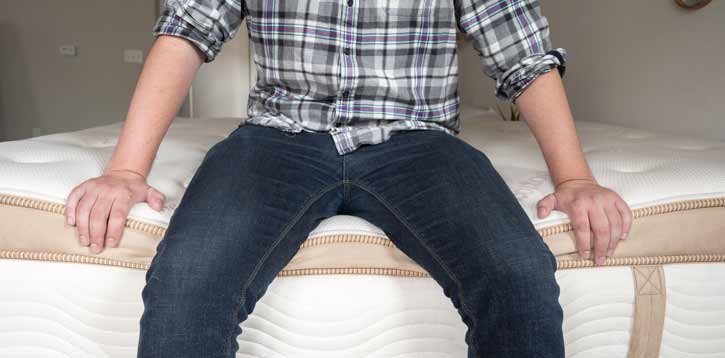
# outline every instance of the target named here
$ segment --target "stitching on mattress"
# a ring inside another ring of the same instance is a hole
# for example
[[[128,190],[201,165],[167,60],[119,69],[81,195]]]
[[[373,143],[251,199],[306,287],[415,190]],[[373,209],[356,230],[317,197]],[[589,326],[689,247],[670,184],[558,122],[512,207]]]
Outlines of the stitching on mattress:
[[[149,265],[145,263],[131,262],[87,255],[37,251],[12,250],[0,249],[0,259],[37,261],[91,264],[142,270],[147,270]],[[677,264],[710,263],[725,263],[725,253],[711,253],[709,254],[696,254],[661,256],[615,257],[608,260],[602,267]],[[419,277],[429,277],[428,273],[419,271],[380,267],[332,267],[325,268],[284,269],[277,276],[323,275],[342,274],[365,274]],[[557,259],[557,270],[574,269],[596,267],[591,260],[563,260]]]
[[[725,207],[725,197],[718,197],[714,198],[709,198],[685,200],[668,203],[658,204],[652,206],[633,209],[632,214],[633,220],[644,217],[673,212],[715,207]],[[552,236],[561,233],[572,231],[574,230],[570,221],[552,226],[538,229],[542,237]]]
[[[380,246],[389,247],[395,247],[395,246],[390,239],[386,237],[364,234],[350,234],[347,233],[343,234],[329,234],[308,238],[300,247],[300,249],[309,248],[309,247],[341,243],[356,243]]]
[[[87,255],[62,253],[55,252],[0,249],[0,259],[13,259],[93,264],[143,270],[148,270],[148,264]],[[725,262],[725,253],[712,253],[708,254],[698,254],[622,257],[610,258],[604,266],[630,266],[663,264],[696,263]],[[369,274],[414,277],[428,277],[427,273],[379,267],[348,268],[313,268],[282,270],[280,276],[331,274]],[[713,207],[725,207],[725,196],[716,198],[695,199],[657,205],[633,210],[633,219],[663,213]],[[354,234],[337,234],[320,236],[307,239],[299,249],[317,245],[351,242],[387,246],[393,245],[389,238],[372,235]],[[8,194],[0,194],[0,205],[5,205],[32,209],[63,215],[65,205],[44,200]],[[133,219],[128,219],[125,227],[152,235],[162,237],[165,231],[163,226],[147,223]],[[595,267],[590,260],[573,260],[557,259],[557,270]],[[542,236],[549,236],[571,230],[570,222],[538,230]]]
[[[693,199],[653,205],[654,206],[633,209],[632,212],[633,219],[672,212],[715,207],[725,207],[725,197],[714,197],[716,198]],[[44,211],[63,215],[65,206],[64,204],[33,198],[27,198],[10,194],[0,194],[0,205],[5,205],[21,207]],[[164,235],[166,228],[160,225],[148,223],[135,219],[128,218],[126,222],[126,227],[130,229],[139,231],[160,237]],[[573,229],[570,222],[566,222],[551,226],[538,229],[537,230],[542,237],[552,236],[561,233],[572,231]]]

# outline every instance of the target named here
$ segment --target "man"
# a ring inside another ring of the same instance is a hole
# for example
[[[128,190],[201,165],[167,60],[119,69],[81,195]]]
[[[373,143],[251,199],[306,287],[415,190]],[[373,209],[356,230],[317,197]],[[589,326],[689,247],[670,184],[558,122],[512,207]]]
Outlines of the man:
[[[117,247],[128,210],[142,200],[160,211],[164,196],[145,182],[158,146],[182,102],[199,65],[212,61],[246,18],[259,79],[249,95],[248,120],[208,151],[186,190],[147,273],[138,357],[235,357],[240,327],[272,281],[320,221],[337,213],[362,217],[384,230],[396,246],[427,270],[451,299],[467,327],[468,357],[562,357],[564,353],[559,289],[554,276],[557,263],[510,190],[485,155],[458,138],[458,115],[456,29],[472,39],[486,74],[496,79],[496,96],[516,102],[545,156],[556,190],[539,201],[540,218],[557,209],[570,215],[581,256],[602,265],[629,229],[632,216],[626,203],[614,192],[597,184],[582,154],[560,77],[564,73],[565,51],[551,48],[548,23],[535,0],[190,0],[169,2],[155,29],[157,38],[142,71],[116,151],[102,176],[80,184],[67,198],[67,222],[77,225],[80,243],[97,253],[105,246]]]

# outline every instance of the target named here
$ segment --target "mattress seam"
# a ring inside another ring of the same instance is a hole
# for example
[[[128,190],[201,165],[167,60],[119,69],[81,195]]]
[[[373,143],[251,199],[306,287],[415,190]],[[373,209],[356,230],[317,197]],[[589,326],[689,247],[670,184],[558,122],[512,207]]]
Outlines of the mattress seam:
[[[149,264],[88,255],[45,251],[0,249],[0,259],[19,259],[94,264],[146,270]],[[707,262],[725,262],[725,253],[713,252],[705,254],[688,254],[618,257],[609,258],[604,266],[628,266]],[[428,272],[385,267],[334,267],[330,268],[318,267],[319,268],[283,269],[278,276],[290,276],[324,274],[373,274],[418,277],[429,277]],[[390,247],[395,247],[392,241],[387,237],[373,234],[345,233],[310,237],[300,246],[300,250],[314,246],[349,243]],[[657,205],[633,210],[633,218],[639,218],[664,213],[714,207],[725,207],[725,196],[716,198],[693,199]],[[8,194],[0,194],[0,205],[5,205],[33,209],[62,215],[66,205],[43,200]],[[128,218],[126,225],[130,229],[161,237],[165,234],[166,229],[162,226]],[[591,260],[584,260],[557,258],[557,270],[596,267]],[[571,230],[570,222],[537,230],[543,236],[553,235]]]
[[[658,265],[690,263],[702,263],[725,262],[725,252],[723,253],[649,256],[617,257],[609,258],[605,264],[597,266],[590,260],[569,260],[557,259],[557,270],[575,269],[597,267]],[[147,270],[150,264],[132,262],[88,255],[51,252],[0,249],[0,259],[6,259],[91,264],[143,270]],[[384,267],[323,267],[317,268],[284,269],[277,274],[278,277],[285,276],[318,275],[346,274],[355,275],[383,275],[413,277],[430,277],[429,273],[422,271]]]
[[[643,217],[672,212],[714,207],[725,207],[725,197],[718,197],[714,198],[709,198],[682,200],[669,203],[658,204],[647,207],[632,209],[632,219],[635,220]],[[64,214],[65,205],[60,203],[56,203],[45,200],[32,198],[28,198],[10,194],[0,194],[0,205],[5,205],[21,207],[49,212],[57,214]],[[166,228],[160,225],[145,222],[135,219],[130,218],[126,220],[126,227],[130,229],[161,237],[165,234]],[[544,228],[536,229],[542,237],[547,237],[566,232],[573,231],[572,222],[566,222]],[[314,241],[322,237],[336,235],[326,235],[317,237],[309,238],[305,243],[312,241],[308,246],[315,245]],[[388,240],[386,237],[382,240]]]

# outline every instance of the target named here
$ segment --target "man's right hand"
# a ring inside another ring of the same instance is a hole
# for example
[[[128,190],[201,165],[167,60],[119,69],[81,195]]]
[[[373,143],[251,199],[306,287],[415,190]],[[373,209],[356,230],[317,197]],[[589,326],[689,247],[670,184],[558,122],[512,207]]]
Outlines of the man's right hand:
[[[77,226],[77,236],[81,245],[90,247],[91,253],[100,253],[104,247],[117,247],[123,233],[128,213],[136,203],[147,202],[152,209],[159,211],[163,210],[164,195],[147,184],[145,176],[150,169],[162,140],[187,95],[197,70],[204,61],[204,56],[192,41],[179,37],[163,35],[157,38],[148,54],[132,97],[128,112],[114,152],[102,176],[90,179],[75,187],[66,199],[66,223]],[[138,172],[124,168],[141,170]]]
[[[147,184],[146,179],[141,174],[130,171],[120,170],[114,170],[95,178],[89,179],[74,188],[66,199],[65,216],[67,224],[76,226],[79,243],[83,246],[90,246],[90,251],[95,254],[100,253],[105,246],[118,247],[121,238],[124,230],[128,214],[133,206],[140,202],[147,202],[151,208],[160,212],[163,208],[165,198],[161,192]]]

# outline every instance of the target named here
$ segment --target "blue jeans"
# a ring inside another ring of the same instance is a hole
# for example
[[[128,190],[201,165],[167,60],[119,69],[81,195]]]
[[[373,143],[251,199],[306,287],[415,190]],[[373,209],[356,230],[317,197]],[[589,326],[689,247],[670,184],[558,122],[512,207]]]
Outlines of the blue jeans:
[[[563,357],[562,309],[558,301],[559,287],[555,279],[556,261],[511,191],[484,154],[451,134],[432,130],[397,132],[382,144],[362,146],[354,152],[339,156],[328,133],[291,133],[260,125],[243,124],[209,150],[186,190],[151,263],[142,294],[144,309],[140,322],[138,357],[210,358],[235,356],[241,321],[245,320],[277,274],[288,264],[308,235],[323,219],[338,214],[356,215],[380,227],[396,246],[427,271],[449,297],[467,327],[465,340],[469,347],[468,357]]]

